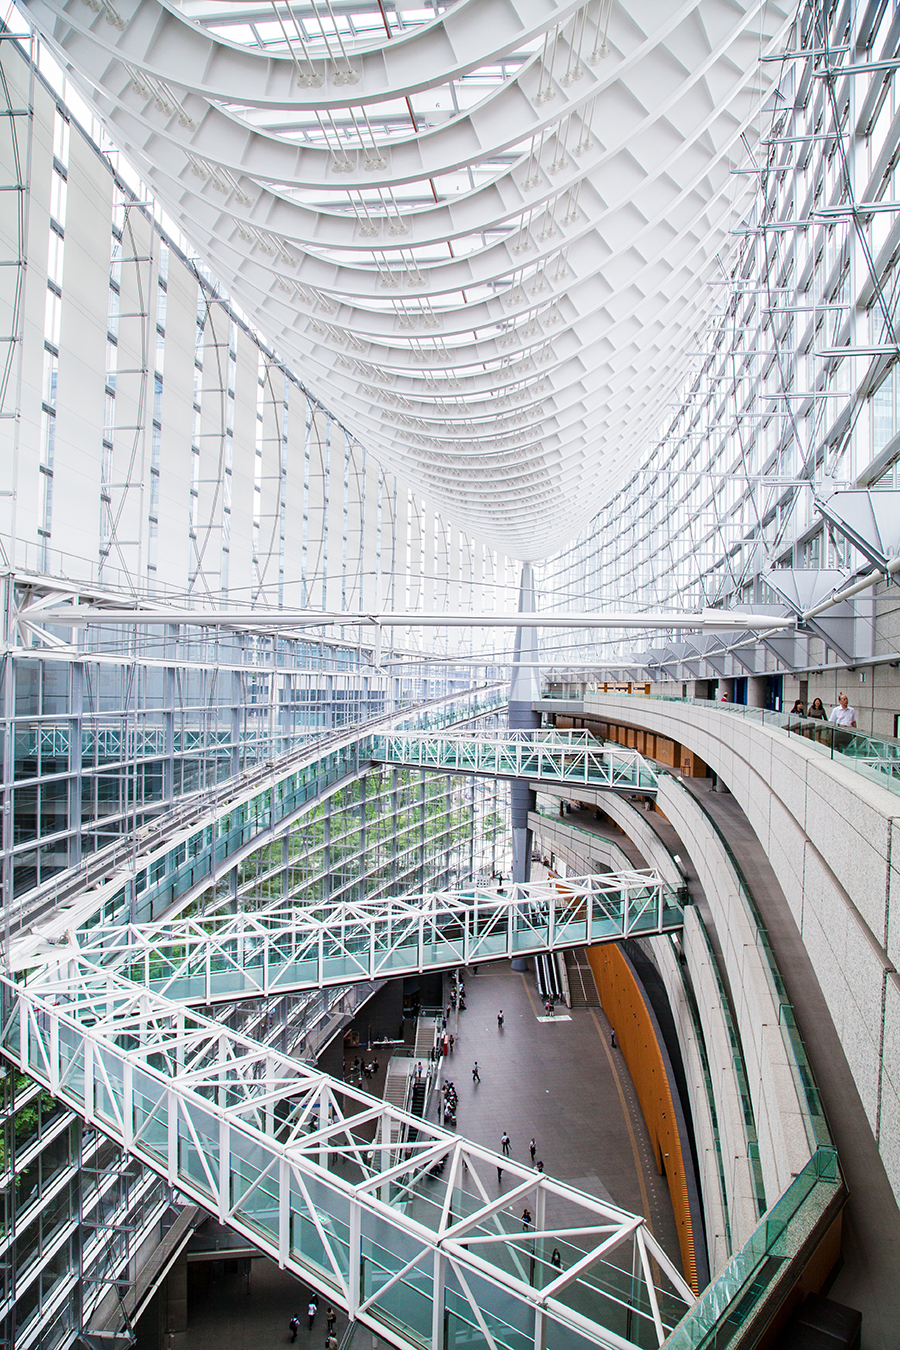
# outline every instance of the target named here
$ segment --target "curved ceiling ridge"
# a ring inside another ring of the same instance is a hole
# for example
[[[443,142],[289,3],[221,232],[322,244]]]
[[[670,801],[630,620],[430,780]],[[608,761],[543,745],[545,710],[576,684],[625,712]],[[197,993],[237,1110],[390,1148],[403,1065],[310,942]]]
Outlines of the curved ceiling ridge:
[[[142,176],[250,318],[368,449],[460,527],[514,557],[533,560],[557,549],[581,528],[646,454],[688,369],[711,304],[708,280],[752,187],[733,171],[743,160],[777,70],[759,59],[777,49],[795,11],[791,0],[643,0],[460,0],[453,4],[379,0],[377,9],[349,0],[24,0],[37,27],[54,45]]]

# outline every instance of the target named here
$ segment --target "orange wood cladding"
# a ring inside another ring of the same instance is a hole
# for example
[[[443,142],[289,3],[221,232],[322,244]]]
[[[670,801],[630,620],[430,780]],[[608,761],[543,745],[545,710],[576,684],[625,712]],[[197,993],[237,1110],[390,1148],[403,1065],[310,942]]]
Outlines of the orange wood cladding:
[[[672,1090],[651,1018],[641,991],[627,962],[616,944],[604,944],[589,948],[587,952],[603,1008],[613,1028],[635,1086],[650,1136],[659,1171],[666,1176],[676,1221],[685,1277],[694,1291],[698,1292],[694,1237],[690,1213],[683,1155],[672,1099]]]
[[[586,729],[601,738],[627,748],[635,749],[648,758],[655,759],[668,767],[679,771],[685,777],[706,777],[709,771],[706,763],[690,749],[671,739],[635,726],[618,724],[581,716],[576,717],[557,714],[554,722],[558,729]]]

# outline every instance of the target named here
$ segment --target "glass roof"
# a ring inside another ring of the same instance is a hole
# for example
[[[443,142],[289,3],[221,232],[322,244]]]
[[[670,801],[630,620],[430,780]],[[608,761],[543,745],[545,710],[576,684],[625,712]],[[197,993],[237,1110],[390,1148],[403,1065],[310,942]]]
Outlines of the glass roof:
[[[63,0],[41,0],[55,16],[54,36],[86,80],[111,133],[242,308],[367,447],[466,529],[519,558],[540,558],[579,530],[630,470],[674,395],[695,334],[712,302],[702,280],[713,273],[751,184],[731,171],[745,156],[777,69],[758,58],[776,48],[793,15],[786,0],[760,6],[723,0],[625,5],[615,0],[457,0],[456,4],[337,0],[262,3],[142,0],[137,24],[84,10],[75,21]]]

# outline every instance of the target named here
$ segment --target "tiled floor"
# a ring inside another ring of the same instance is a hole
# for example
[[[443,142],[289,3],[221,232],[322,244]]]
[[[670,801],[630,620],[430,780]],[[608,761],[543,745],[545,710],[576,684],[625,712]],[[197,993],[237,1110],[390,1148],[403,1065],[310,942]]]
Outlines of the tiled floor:
[[[568,1020],[544,1018],[531,971],[522,975],[504,965],[480,965],[477,975],[466,978],[467,1011],[452,1020],[457,1038],[455,1053],[445,1060],[445,1076],[453,1079],[459,1093],[458,1130],[464,1136],[498,1151],[503,1132],[510,1134],[512,1157],[529,1164],[529,1141],[533,1136],[546,1172],[631,1211],[646,1214],[655,1234],[678,1260],[677,1237],[665,1180],[657,1175],[647,1132],[621,1052],[609,1049],[609,1026],[600,1010],[572,1010]],[[477,1058],[482,1082],[473,1084],[471,1068]],[[502,1007],[505,1025],[499,1031],[495,1015]],[[437,1120],[436,1103],[431,1118]]]
[[[287,1271],[280,1270],[274,1262],[258,1259],[253,1261],[250,1279],[238,1274],[219,1274],[211,1280],[208,1295],[189,1304],[189,1329],[171,1337],[171,1350],[272,1350],[291,1343],[290,1320],[295,1314],[302,1323],[295,1343],[298,1350],[323,1350],[327,1331],[324,1300],[319,1298],[319,1309],[312,1332],[308,1328],[307,1309],[310,1291]],[[347,1320],[337,1308],[336,1335],[340,1343],[347,1326]]]
[[[528,1164],[531,1136],[547,1172],[628,1210],[646,1214],[654,1233],[680,1267],[676,1230],[665,1180],[657,1174],[647,1133],[621,1052],[609,1049],[609,1027],[601,1011],[574,1010],[567,1021],[544,1019],[531,972],[523,975],[504,966],[481,966],[477,974],[466,977],[467,1010],[450,1021],[457,1038],[456,1051],[444,1061],[444,1074],[455,1081],[459,1094],[458,1128],[462,1134],[499,1152],[503,1131],[511,1136],[513,1157]],[[254,1260],[248,1291],[246,1277],[220,1274],[205,1299],[189,1303],[189,1330],[172,1337],[171,1350],[265,1350],[290,1343],[289,1319],[295,1312],[302,1320],[296,1344],[303,1350],[320,1350],[325,1340],[324,1301],[311,1334],[306,1328],[307,1289],[269,1261]],[[471,1068],[477,1058],[482,1083],[473,1084]],[[504,1028],[498,1031],[496,1013],[504,1009]],[[339,1341],[347,1321],[339,1316],[337,1331]],[[436,1121],[436,1100],[429,1115]]]

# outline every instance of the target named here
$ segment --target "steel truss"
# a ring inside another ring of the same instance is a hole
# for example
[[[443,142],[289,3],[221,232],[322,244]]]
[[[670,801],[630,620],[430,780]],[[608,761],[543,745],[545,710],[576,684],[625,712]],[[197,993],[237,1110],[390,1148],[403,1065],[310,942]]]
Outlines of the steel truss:
[[[493,1350],[660,1345],[695,1297],[642,1219],[393,1108],[67,951],[21,984],[3,976],[0,1049],[22,1069],[162,1176],[401,1350],[479,1341]],[[527,1207],[533,1221],[517,1217]]]
[[[652,793],[656,791],[658,780],[655,768],[636,751],[605,748],[588,732],[536,732],[499,730],[452,733],[393,732],[373,737],[373,759],[379,762],[433,770],[481,774],[588,785],[595,788]]]
[[[308,906],[280,900],[251,911],[216,913],[144,924],[110,923],[65,930],[65,953],[171,999],[201,1004],[394,977],[431,968],[455,966],[681,929],[684,915],[676,891],[655,871],[624,872],[510,886],[507,890],[486,887]],[[13,969],[62,960],[59,947],[38,936],[14,944]]]

